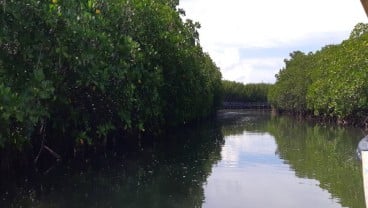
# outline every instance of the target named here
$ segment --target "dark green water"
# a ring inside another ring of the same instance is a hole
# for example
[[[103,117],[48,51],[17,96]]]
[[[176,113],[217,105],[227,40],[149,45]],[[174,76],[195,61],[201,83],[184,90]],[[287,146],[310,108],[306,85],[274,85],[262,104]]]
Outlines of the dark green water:
[[[253,207],[365,207],[360,163],[355,158],[355,151],[358,141],[364,136],[359,129],[349,129],[309,124],[284,117],[273,117],[269,114],[252,111],[221,111],[216,120],[176,131],[159,141],[143,142],[138,145],[124,146],[118,151],[110,151],[96,155],[88,159],[75,159],[46,171],[41,171],[20,177],[15,180],[10,177],[3,178],[0,183],[0,207],[150,207],[210,207]]]

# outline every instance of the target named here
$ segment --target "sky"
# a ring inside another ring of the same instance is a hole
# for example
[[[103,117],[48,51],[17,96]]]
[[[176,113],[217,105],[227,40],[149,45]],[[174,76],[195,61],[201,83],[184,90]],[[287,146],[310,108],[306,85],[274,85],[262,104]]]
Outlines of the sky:
[[[179,7],[185,10],[187,18],[197,21],[201,24],[200,35],[200,43],[205,52],[209,53],[212,58],[221,71],[224,79],[245,83],[275,83],[275,75],[284,67],[284,59],[288,59],[291,52],[298,50],[308,53],[316,51],[326,45],[339,43],[343,40],[348,38],[351,31],[357,23],[362,22],[366,23],[368,19],[359,0],[238,0],[181,0]]]

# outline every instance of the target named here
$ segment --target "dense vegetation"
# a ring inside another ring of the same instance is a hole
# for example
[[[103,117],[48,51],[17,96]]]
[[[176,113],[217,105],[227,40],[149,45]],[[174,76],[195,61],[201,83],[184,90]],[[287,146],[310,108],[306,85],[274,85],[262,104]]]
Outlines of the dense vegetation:
[[[367,48],[368,44],[368,24],[358,23],[348,39],[337,45],[329,45],[314,53],[305,54],[299,51],[292,53],[290,59],[285,61],[285,67],[276,75],[277,79],[276,83],[271,89],[269,93],[269,99],[273,106],[279,109],[301,113],[312,113],[318,116],[331,117],[343,121],[353,118],[358,119],[365,119],[368,111],[368,61],[367,63],[368,52]]]
[[[179,125],[208,115],[218,102],[218,92],[221,86],[221,74],[212,60],[201,48],[197,31],[199,24],[189,20],[184,22],[181,17],[185,12],[177,8],[179,2],[175,0],[111,0],[107,1],[93,0],[62,0],[42,1],[31,0],[27,1],[0,1],[0,134],[0,145],[29,143],[30,138],[43,138],[46,133],[73,139],[81,143],[99,143],[113,130],[135,135],[139,132],[153,132],[165,125],[170,126]]]
[[[262,83],[256,84],[245,84],[232,81],[223,80],[222,82],[223,92],[222,90],[223,96],[223,101],[228,102],[267,102],[267,97],[268,91],[271,85],[269,84]]]

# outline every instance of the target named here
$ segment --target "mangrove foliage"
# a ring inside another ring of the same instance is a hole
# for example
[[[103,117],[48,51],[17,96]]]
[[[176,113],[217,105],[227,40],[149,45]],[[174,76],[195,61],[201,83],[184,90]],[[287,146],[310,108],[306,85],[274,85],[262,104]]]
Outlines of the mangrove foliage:
[[[223,92],[222,90],[223,100],[225,102],[267,102],[267,98],[269,87],[270,89],[271,84],[262,83],[254,84],[245,84],[233,81],[223,80],[222,82],[222,86]]]
[[[356,120],[365,120],[368,112],[368,64],[367,60],[368,54],[368,24],[359,23],[355,27],[348,39],[337,45],[329,45],[324,47],[318,51],[306,54],[302,52],[298,51],[291,53],[290,59],[285,60],[285,66],[276,76],[277,80],[275,85],[271,89],[269,93],[269,99],[273,106],[278,109],[295,112],[302,114],[308,113],[318,116],[335,118],[341,121]]]
[[[26,1],[0,1],[0,145],[13,144],[20,146],[34,138],[43,138],[46,133],[72,139],[80,143],[99,143],[108,136],[110,132],[117,130],[126,134],[152,133],[165,126],[177,126],[207,116],[215,109],[221,85],[221,74],[209,55],[204,53],[199,43],[198,29],[201,25],[190,20],[183,21],[184,11],[178,8],[178,0],[83,0],[79,1],[69,0],[58,0],[44,1],[28,0]]]

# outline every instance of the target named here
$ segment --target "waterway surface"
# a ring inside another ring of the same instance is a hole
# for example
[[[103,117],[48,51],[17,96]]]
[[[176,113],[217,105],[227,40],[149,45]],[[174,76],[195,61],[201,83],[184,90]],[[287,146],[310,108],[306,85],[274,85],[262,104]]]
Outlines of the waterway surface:
[[[0,207],[164,207],[203,207],[207,208],[268,207],[365,207],[360,163],[355,159],[355,149],[359,140],[363,135],[359,129],[338,128],[333,126],[312,124],[285,117],[272,117],[269,112],[249,111],[219,111],[217,119],[204,123],[170,132],[167,137],[134,145],[126,145],[116,150],[107,151],[87,158],[76,158],[45,171],[24,175],[15,179],[8,177],[0,181]]]

